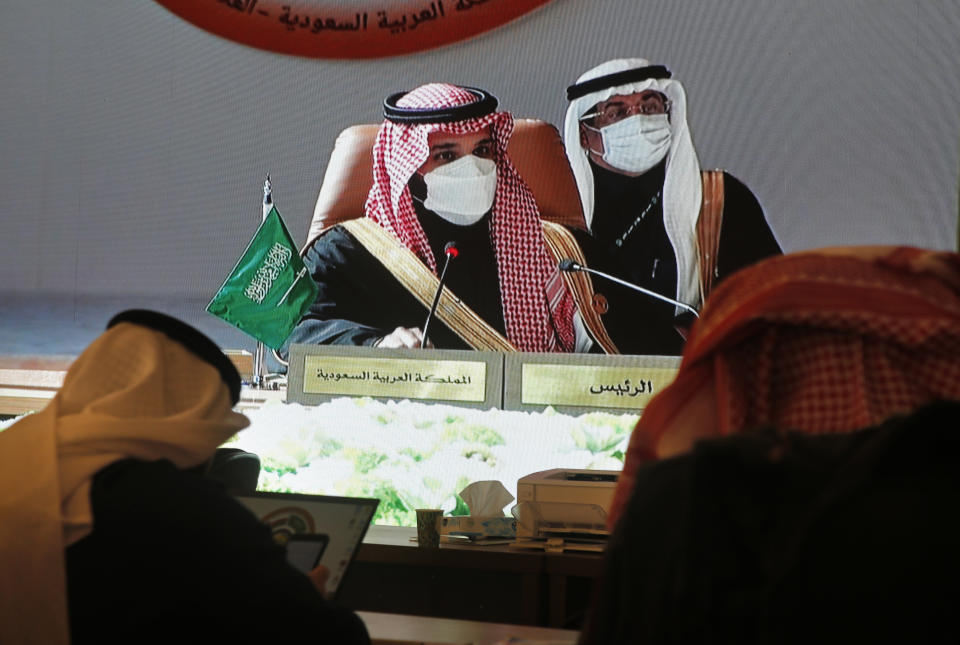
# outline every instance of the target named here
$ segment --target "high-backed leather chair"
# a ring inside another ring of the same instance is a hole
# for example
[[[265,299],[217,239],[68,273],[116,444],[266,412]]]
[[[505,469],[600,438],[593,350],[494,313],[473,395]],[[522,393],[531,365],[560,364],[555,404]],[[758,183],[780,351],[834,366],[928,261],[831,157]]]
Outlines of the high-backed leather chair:
[[[538,119],[516,119],[514,131],[508,145],[508,153],[521,177],[525,180],[533,193],[543,219],[575,228],[586,228],[574,177],[567,160],[560,135],[553,125]],[[372,183],[373,146],[379,124],[364,124],[348,127],[338,136],[321,186],[307,237],[307,245],[324,229],[345,220],[363,216],[365,202]]]

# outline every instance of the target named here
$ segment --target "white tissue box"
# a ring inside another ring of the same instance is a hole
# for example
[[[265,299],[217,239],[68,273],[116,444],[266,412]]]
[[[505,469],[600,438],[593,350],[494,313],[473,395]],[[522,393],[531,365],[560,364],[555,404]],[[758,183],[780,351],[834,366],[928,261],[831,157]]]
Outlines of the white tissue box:
[[[441,535],[463,536],[472,539],[499,538],[514,538],[516,534],[516,518],[504,516],[494,517],[472,516],[448,516],[441,519]]]

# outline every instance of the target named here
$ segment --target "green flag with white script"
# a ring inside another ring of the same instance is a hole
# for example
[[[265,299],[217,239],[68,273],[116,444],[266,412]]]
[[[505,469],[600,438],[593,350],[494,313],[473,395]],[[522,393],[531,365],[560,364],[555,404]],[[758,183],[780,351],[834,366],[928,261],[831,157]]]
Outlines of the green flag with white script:
[[[274,349],[282,346],[302,316],[313,303],[318,290],[307,270],[278,211],[274,207],[270,211],[234,268],[205,310]]]

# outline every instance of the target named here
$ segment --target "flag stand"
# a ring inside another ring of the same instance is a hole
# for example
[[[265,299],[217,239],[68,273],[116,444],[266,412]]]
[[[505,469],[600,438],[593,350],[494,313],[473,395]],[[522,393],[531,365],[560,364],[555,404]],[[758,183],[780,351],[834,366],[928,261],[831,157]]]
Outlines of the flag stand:
[[[260,225],[228,276],[206,307],[206,311],[232,325],[257,341],[252,368],[252,377],[248,376],[249,388],[274,391],[282,380],[282,374],[267,374],[267,352],[272,348],[280,348],[286,343],[299,322],[315,301],[319,291],[297,250],[296,245],[274,204],[270,179],[268,174],[263,186],[263,207]]]
[[[265,346],[263,342],[258,340],[256,346],[254,357],[253,366],[252,386],[256,389],[266,389],[266,375]],[[272,188],[269,174],[267,174],[263,187],[262,214],[261,223],[265,221],[273,206],[272,193]]]

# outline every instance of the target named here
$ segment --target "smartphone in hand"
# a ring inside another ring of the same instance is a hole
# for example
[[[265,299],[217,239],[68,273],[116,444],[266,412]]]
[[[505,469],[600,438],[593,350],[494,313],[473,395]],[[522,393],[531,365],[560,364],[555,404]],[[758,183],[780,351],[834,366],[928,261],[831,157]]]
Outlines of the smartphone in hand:
[[[329,541],[328,534],[295,534],[288,537],[286,544],[287,562],[301,572],[306,573],[315,568],[319,563]]]

